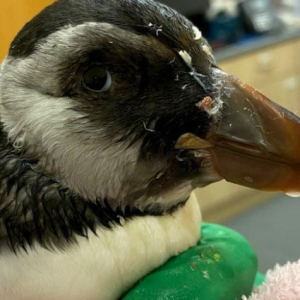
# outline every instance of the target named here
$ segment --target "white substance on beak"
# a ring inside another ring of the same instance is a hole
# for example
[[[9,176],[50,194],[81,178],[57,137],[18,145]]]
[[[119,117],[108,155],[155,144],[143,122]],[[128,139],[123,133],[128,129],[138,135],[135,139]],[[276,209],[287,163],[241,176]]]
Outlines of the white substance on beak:
[[[197,27],[193,26],[192,29],[194,33],[195,36],[194,39],[195,40],[197,41],[202,39],[202,33]]]
[[[295,193],[297,192],[293,193],[286,193],[287,196],[295,198],[299,198],[300,197],[300,193]]]

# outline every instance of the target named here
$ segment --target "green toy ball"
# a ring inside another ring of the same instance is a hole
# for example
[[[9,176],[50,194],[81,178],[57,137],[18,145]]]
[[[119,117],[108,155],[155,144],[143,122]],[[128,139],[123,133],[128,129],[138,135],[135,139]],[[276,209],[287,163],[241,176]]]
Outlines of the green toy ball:
[[[126,300],[228,300],[240,299],[244,295],[249,296],[252,290],[257,271],[257,257],[250,245],[241,235],[234,231],[223,226],[208,224],[202,224],[202,231],[201,240],[197,245],[178,256],[171,259],[164,265],[143,279],[129,292],[121,299]]]

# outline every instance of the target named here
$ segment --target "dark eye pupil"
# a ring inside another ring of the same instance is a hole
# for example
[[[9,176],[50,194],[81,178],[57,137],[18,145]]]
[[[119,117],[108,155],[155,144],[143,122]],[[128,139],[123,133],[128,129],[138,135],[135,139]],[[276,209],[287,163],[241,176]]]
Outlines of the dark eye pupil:
[[[106,69],[100,66],[98,66],[96,65],[91,67],[85,72],[84,77],[84,82],[87,88],[96,91],[101,91],[105,86],[107,82],[108,78],[108,73]]]

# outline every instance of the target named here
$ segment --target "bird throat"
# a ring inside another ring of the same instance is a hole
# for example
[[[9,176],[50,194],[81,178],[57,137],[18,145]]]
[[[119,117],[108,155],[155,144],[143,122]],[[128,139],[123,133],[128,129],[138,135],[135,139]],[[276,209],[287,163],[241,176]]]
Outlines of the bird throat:
[[[0,252],[5,246],[15,251],[21,248],[26,249],[37,244],[49,249],[66,247],[71,243],[76,242],[76,236],[88,237],[89,234],[95,234],[98,226],[111,231],[116,226],[122,226],[126,221],[136,217],[142,217],[148,215],[158,216],[168,213],[172,213],[187,202],[185,201],[166,211],[142,211],[133,207],[112,208],[105,199],[93,200],[85,199],[46,175],[35,171],[38,161],[26,158],[26,154],[16,152],[12,144],[7,143],[7,136],[1,125],[0,130]]]

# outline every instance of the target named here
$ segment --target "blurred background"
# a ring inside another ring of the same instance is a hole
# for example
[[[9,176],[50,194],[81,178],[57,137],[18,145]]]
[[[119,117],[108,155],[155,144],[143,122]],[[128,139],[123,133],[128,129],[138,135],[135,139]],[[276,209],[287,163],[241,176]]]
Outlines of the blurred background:
[[[219,66],[228,72],[237,76],[251,84],[275,101],[297,114],[300,112],[300,0],[175,0],[160,0],[164,3],[174,8],[189,18],[197,25],[213,47]],[[201,205],[205,221],[222,223],[239,231],[250,241],[258,253],[260,264],[260,271],[264,272],[278,263],[282,264],[289,260],[296,260],[300,258],[300,234],[298,229],[300,222],[300,199],[293,199],[281,194],[274,194],[259,192],[224,182],[222,182],[194,192]],[[43,8],[55,0],[12,0],[0,2],[0,61],[6,56],[10,43],[21,27]]]

